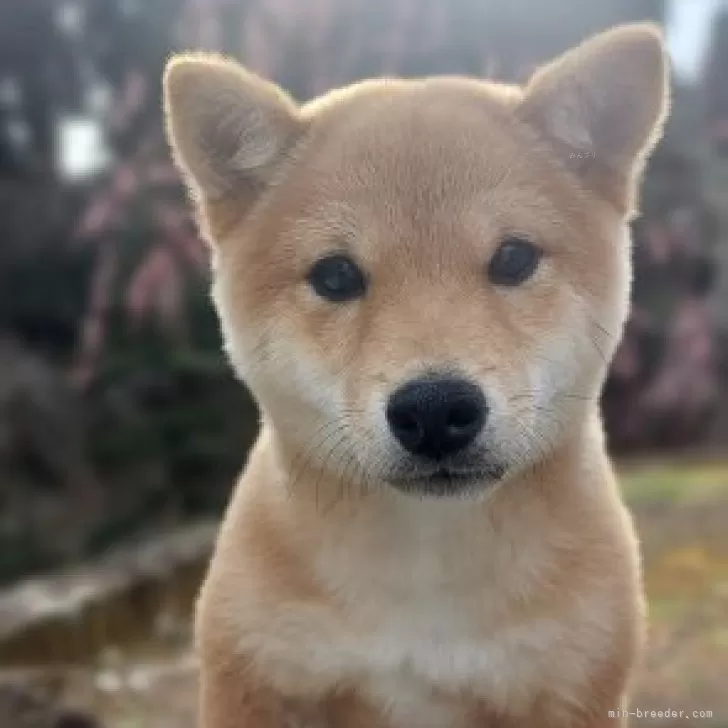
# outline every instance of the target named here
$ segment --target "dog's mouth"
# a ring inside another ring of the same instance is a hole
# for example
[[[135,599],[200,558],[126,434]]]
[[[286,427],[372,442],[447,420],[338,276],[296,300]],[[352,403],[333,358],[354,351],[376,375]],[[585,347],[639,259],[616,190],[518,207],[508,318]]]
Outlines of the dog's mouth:
[[[389,484],[401,491],[415,494],[435,496],[446,496],[479,491],[495,484],[504,477],[506,470],[504,466],[494,464],[476,468],[460,469],[443,466],[432,469],[420,469],[401,474],[394,474],[386,479]]]

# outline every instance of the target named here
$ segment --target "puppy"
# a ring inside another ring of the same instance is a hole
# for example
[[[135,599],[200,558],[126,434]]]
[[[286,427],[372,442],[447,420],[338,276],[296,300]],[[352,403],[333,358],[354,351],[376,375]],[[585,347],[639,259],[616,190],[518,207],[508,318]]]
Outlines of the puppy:
[[[175,158],[191,188],[203,233],[212,246],[215,299],[230,360],[261,406],[262,430],[231,500],[198,604],[195,633],[201,661],[201,728],[609,728],[617,726],[643,636],[643,602],[637,543],[606,453],[597,400],[627,317],[631,275],[629,231],[641,170],[667,114],[667,64],[660,32],[650,25],[632,25],[603,32],[538,71],[524,88],[459,77],[367,80],[299,106],[283,90],[219,56],[192,54],[171,58],[164,79],[167,130]]]

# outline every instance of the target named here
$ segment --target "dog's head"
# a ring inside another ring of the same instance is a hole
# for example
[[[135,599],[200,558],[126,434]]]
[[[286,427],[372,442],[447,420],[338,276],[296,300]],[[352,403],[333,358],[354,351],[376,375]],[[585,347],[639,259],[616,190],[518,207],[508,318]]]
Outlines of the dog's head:
[[[366,81],[300,106],[279,88],[218,57],[185,54],[170,61],[165,76],[165,100],[169,135],[175,156],[195,196],[202,226],[212,245],[215,271],[214,293],[231,362],[251,388],[281,441],[343,477],[374,479],[421,492],[448,493],[495,481],[541,460],[592,413],[627,314],[630,282],[630,242],[627,228],[643,163],[659,134],[667,106],[666,60],[660,35],[651,25],[620,27],[593,38],[537,72],[523,89],[464,78]]]

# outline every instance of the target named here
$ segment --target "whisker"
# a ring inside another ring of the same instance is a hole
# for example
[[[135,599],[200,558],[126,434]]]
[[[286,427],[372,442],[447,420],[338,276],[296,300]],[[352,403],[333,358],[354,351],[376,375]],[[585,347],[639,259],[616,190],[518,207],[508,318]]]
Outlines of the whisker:
[[[310,463],[317,451],[322,448],[333,438],[344,433],[345,427],[341,420],[337,420],[329,422],[317,430],[312,442],[298,453],[291,466],[290,471],[293,477],[289,481],[287,486],[291,495],[299,478],[302,477],[306,469],[306,465]],[[301,468],[296,473],[298,464]]]
[[[317,508],[319,508],[320,486],[324,473],[327,469],[327,466],[333,454],[341,445],[346,443],[346,436],[344,432],[342,435],[329,451],[322,461],[318,478],[314,487]],[[322,512],[326,512],[325,508]]]

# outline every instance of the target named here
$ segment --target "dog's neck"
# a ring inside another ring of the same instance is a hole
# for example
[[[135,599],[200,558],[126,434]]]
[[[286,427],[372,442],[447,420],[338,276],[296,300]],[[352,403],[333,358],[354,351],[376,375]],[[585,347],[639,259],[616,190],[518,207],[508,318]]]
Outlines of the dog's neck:
[[[342,490],[341,483],[315,471],[303,476],[281,466],[275,430],[264,426],[246,475],[250,495],[278,522],[277,532],[293,552],[328,585],[348,590],[354,569],[359,586],[383,594],[427,595],[439,591],[446,582],[466,594],[486,583],[528,583],[532,567],[572,540],[574,531],[614,493],[600,423],[596,415],[589,426],[554,450],[533,467],[502,482],[474,498],[423,497],[402,493],[385,484],[372,484],[368,491]],[[522,582],[506,576],[516,572],[524,572]],[[276,479],[256,475],[277,471]]]

